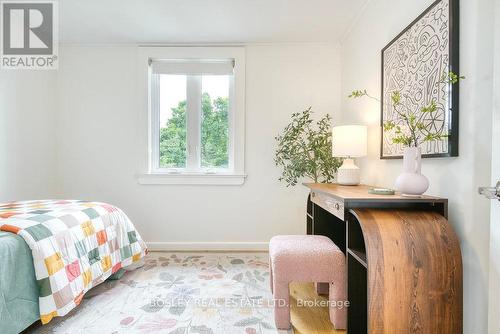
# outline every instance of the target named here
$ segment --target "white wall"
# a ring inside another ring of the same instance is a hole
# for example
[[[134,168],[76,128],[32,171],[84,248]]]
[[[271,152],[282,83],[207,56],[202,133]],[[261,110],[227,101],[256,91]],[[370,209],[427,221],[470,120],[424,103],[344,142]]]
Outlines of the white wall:
[[[140,169],[146,150],[147,126],[145,122],[147,110],[143,110],[138,100],[137,65],[137,48],[132,46],[124,47],[60,47],[58,134],[58,193],[64,198],[79,198],[110,202],[122,208],[134,221],[145,240],[151,242],[267,242],[271,236],[281,233],[304,233],[305,205],[307,192],[304,187],[287,188],[278,182],[279,171],[274,165],[274,137],[287,123],[291,114],[312,105],[318,114],[332,113],[339,110],[340,72],[340,55],[338,46],[312,44],[282,45],[255,45],[246,47],[246,152],[245,161],[248,177],[244,186],[147,186],[138,184],[135,175],[146,171]]]
[[[492,201],[491,206],[490,235],[490,253],[489,300],[489,333],[500,333],[500,319],[498,315],[500,314],[500,223],[500,201]],[[494,77],[494,93],[493,97],[494,101],[493,115],[492,156],[492,177],[491,184],[494,186],[500,179],[500,141],[500,2],[497,0],[495,11],[495,28]]]
[[[490,183],[492,86],[492,10],[493,0],[461,1],[460,72],[468,77],[460,86],[460,157],[454,158],[424,159],[422,172],[429,178],[431,185],[428,193],[449,198],[449,220],[460,237],[464,269],[464,333],[487,333],[489,242],[489,203],[477,194],[477,186]],[[342,44],[342,123],[369,123],[369,156],[360,160],[363,182],[393,188],[396,176],[401,172],[402,160],[379,160],[380,130],[380,111],[379,104],[368,99],[352,100],[347,98],[348,92],[364,88],[378,96],[380,91],[380,50],[431,4],[433,0],[418,1],[410,0],[395,1],[389,0],[371,0]]]
[[[53,196],[55,184],[55,140],[56,136],[54,132],[56,71],[14,71],[0,70],[0,202],[5,201],[47,198]]]

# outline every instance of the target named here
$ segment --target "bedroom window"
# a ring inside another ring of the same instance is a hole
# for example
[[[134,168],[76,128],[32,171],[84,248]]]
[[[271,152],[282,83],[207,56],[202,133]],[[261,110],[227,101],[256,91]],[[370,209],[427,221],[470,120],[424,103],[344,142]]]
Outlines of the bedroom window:
[[[166,49],[163,57],[148,57],[148,93],[150,122],[149,129],[149,172],[140,179],[140,183],[185,184],[242,184],[245,176],[243,171],[244,107],[244,83],[242,79],[244,54],[237,52],[227,52],[227,57],[217,57],[225,54],[220,48],[158,48]],[[197,57],[195,49],[201,51]]]
[[[154,127],[158,126],[159,136],[153,140],[158,141],[158,160],[158,169],[165,169],[171,172],[185,171],[204,172],[228,171],[231,167],[230,156],[229,115],[233,101],[233,60],[158,60],[152,62],[152,84],[152,99],[158,100],[153,111],[159,115],[159,119],[155,121]]]

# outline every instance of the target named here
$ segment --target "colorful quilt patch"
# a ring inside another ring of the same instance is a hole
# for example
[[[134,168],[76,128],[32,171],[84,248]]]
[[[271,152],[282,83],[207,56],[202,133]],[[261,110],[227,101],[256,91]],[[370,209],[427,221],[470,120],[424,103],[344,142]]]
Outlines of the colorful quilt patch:
[[[8,218],[17,214],[17,212],[3,212],[5,213],[0,213],[0,218]]]
[[[39,289],[40,318],[43,324],[48,323],[53,317],[63,316],[78,305],[87,291],[124,267],[138,261],[146,255],[147,251],[145,244],[128,217],[120,209],[105,203],[71,200],[42,200],[38,201],[13,202],[0,204],[0,230],[18,234],[23,238],[32,250],[36,277]]]
[[[48,228],[41,224],[36,224],[38,225],[31,226],[23,230],[26,232],[30,234],[32,238],[36,241],[39,241],[49,237],[53,235],[52,234]]]
[[[60,269],[64,268],[64,264],[59,253],[56,253],[44,259],[45,263],[49,276],[52,276],[56,274]]]
[[[13,226],[6,224],[2,226],[2,230],[8,232],[10,232],[16,234],[22,229],[15,226]]]
[[[37,282],[39,290],[39,296],[42,297],[46,297],[51,295],[52,293],[52,291],[50,285],[50,281],[49,277],[45,277],[45,278],[38,280]]]
[[[112,268],[112,263],[111,258],[110,256],[106,256],[102,258],[101,263],[104,273]]]
[[[80,271],[80,265],[78,261],[77,260],[72,263],[66,266],[65,268],[67,277],[68,277],[69,282],[71,282],[80,276],[81,272]]]
[[[95,231],[91,221],[87,221],[81,225],[83,231],[86,236],[94,235]]]
[[[92,281],[92,272],[90,270],[86,270],[86,271],[82,273],[82,275],[84,286],[85,287],[89,286],[89,285]]]
[[[100,246],[106,243],[107,239],[107,235],[105,230],[102,230],[96,233],[96,235],[97,241],[99,246]]]

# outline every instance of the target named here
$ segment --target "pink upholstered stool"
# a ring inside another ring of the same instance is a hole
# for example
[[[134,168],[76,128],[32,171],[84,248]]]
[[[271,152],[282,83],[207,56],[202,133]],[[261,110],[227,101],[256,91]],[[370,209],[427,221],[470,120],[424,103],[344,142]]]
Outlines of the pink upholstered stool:
[[[329,282],[329,308],[330,320],[336,329],[346,329],[347,312],[344,302],[346,298],[345,256],[339,248],[328,238],[323,236],[303,235],[281,235],[272,238],[269,245],[271,289],[275,299],[275,321],[278,329],[289,329],[290,325],[289,282]]]

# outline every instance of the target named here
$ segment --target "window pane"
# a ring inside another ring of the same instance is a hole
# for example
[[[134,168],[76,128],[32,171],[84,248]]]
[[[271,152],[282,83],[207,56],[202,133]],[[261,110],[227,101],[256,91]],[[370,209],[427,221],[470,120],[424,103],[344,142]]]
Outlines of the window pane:
[[[228,111],[229,105],[229,81],[230,77],[227,75],[206,75],[202,77],[202,99],[201,130],[201,167],[206,168],[227,168],[229,159],[228,155],[229,135]]]
[[[186,75],[160,75],[160,143],[159,168],[186,168]]]

